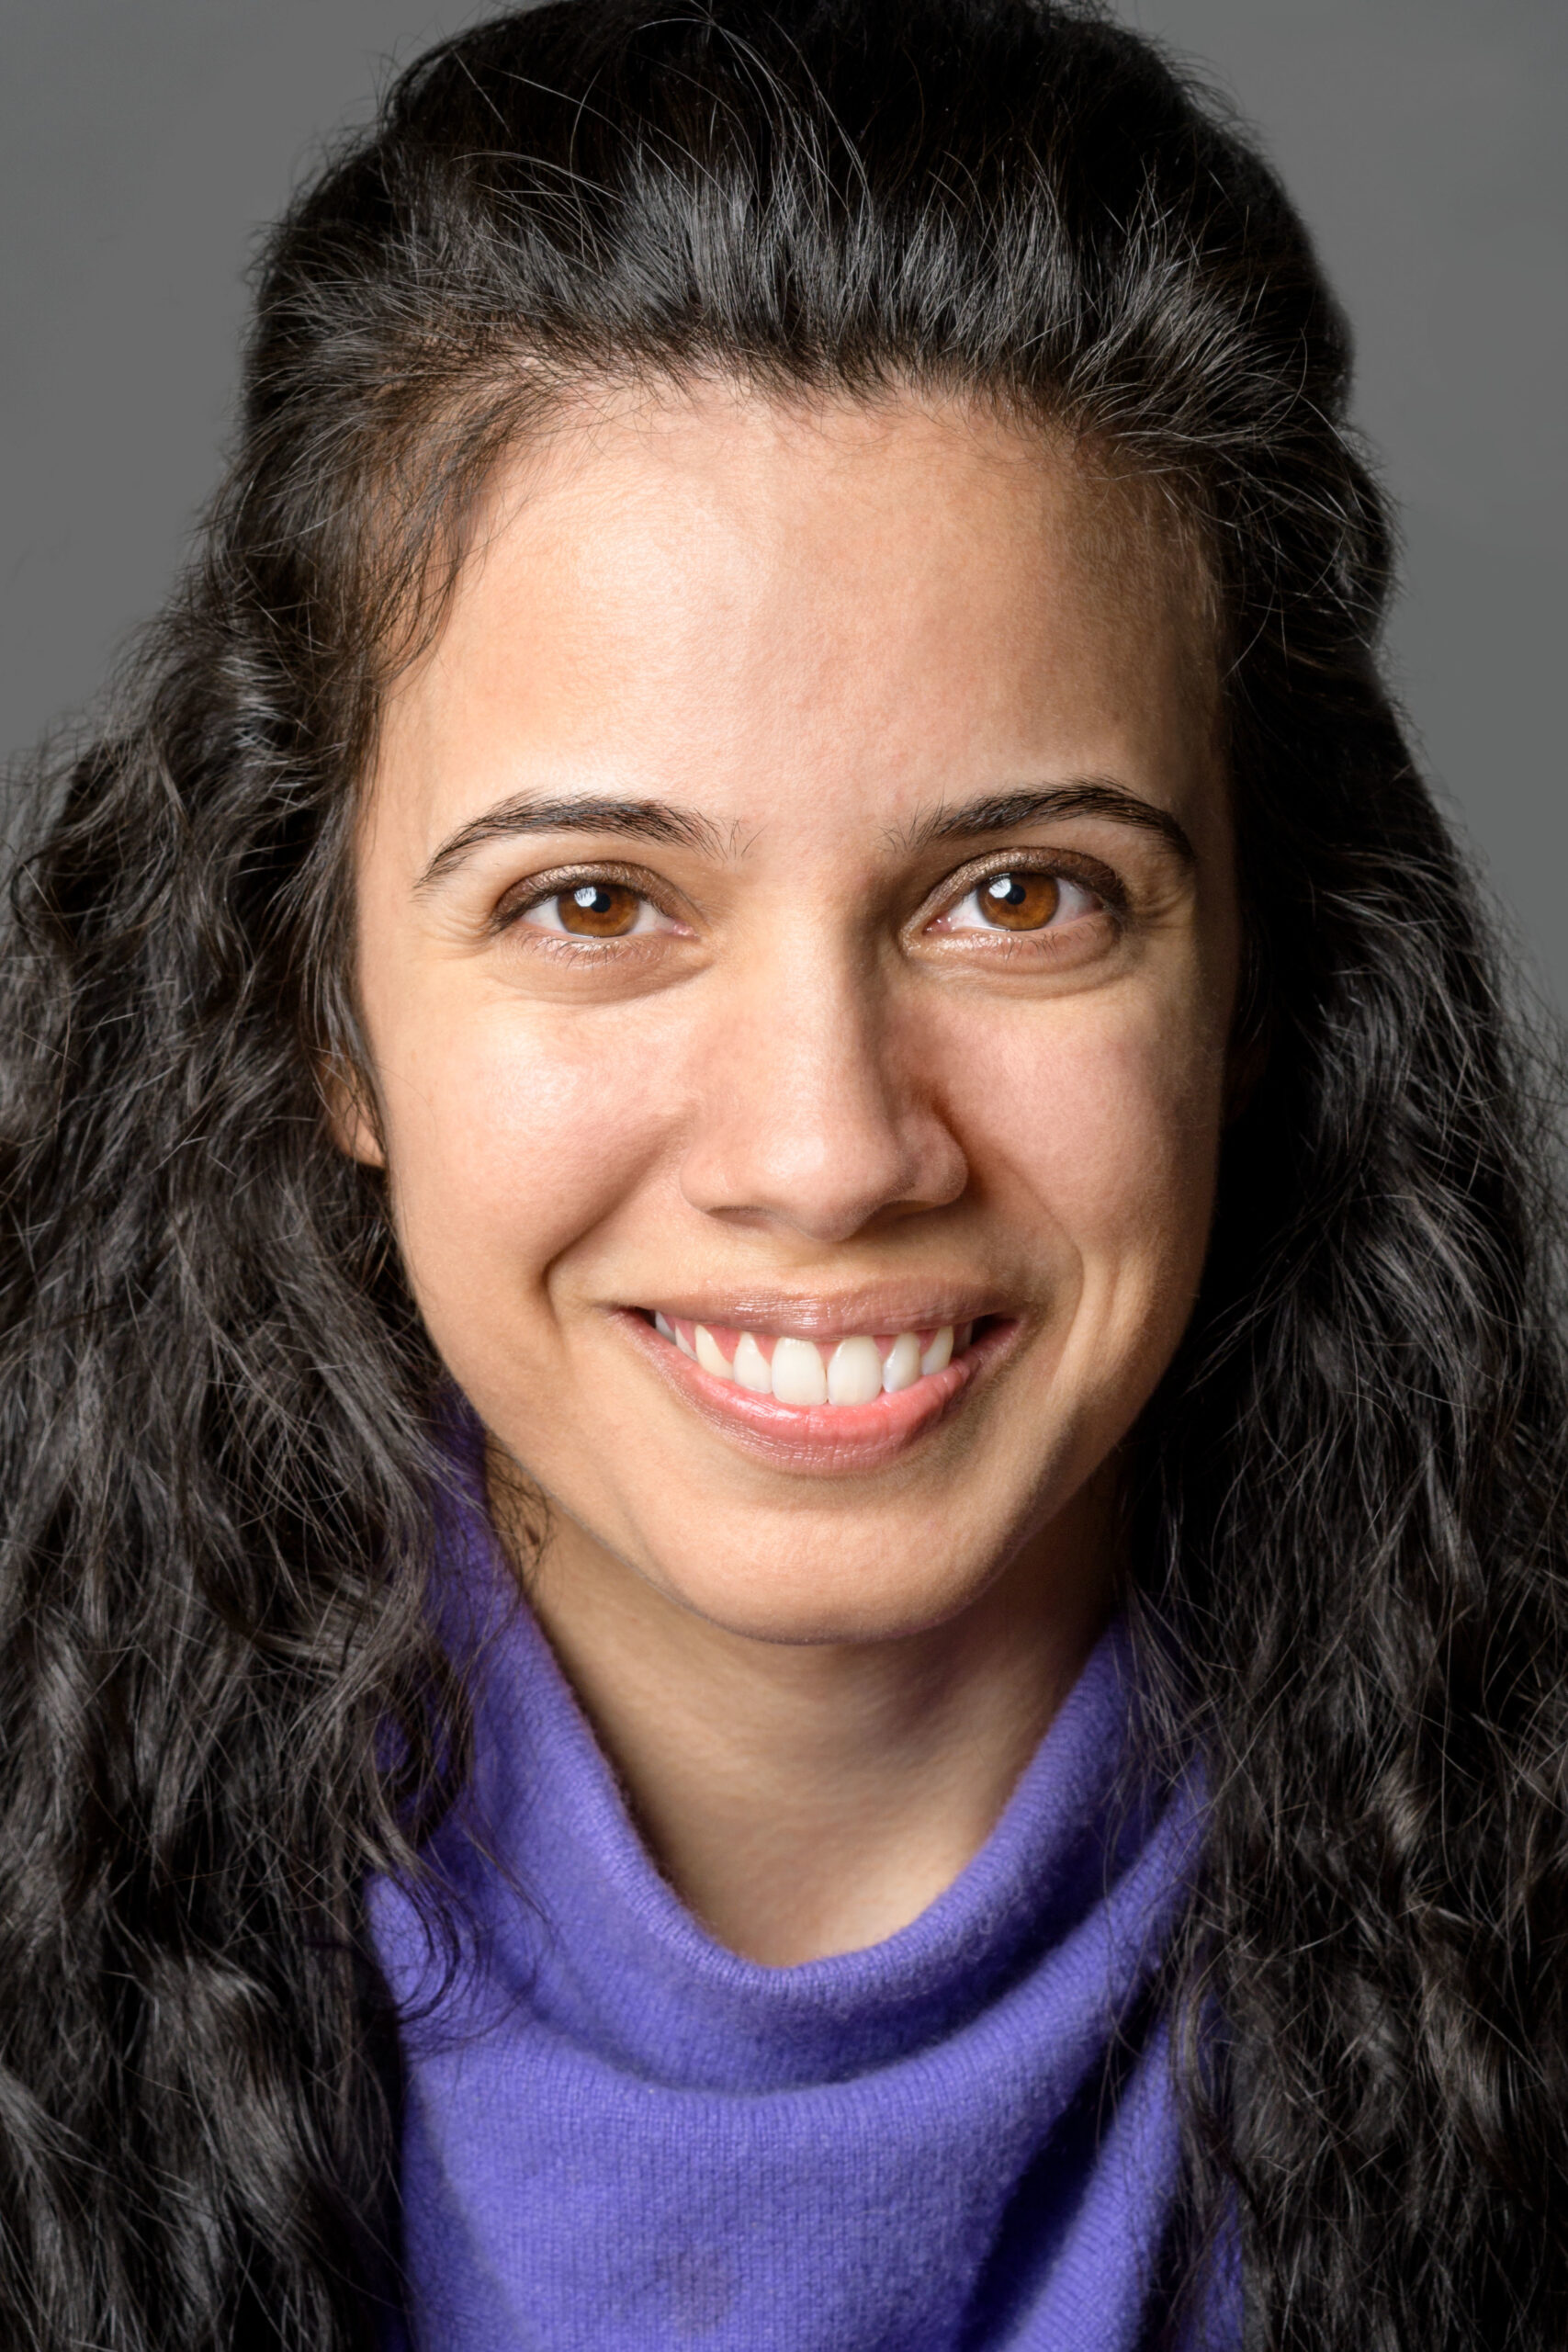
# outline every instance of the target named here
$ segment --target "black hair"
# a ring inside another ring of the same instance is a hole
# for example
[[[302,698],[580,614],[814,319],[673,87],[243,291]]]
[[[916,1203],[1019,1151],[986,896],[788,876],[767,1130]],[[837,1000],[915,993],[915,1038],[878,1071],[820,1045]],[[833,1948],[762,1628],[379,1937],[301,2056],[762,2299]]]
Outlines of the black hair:
[[[1296,214],[1224,109],[1100,10],[1023,0],[560,0],[468,31],[416,62],[276,232],[262,274],[237,451],[194,572],[143,651],[116,718],[39,791],[53,796],[15,882],[0,1023],[0,2335],[16,2347],[343,2352],[377,2339],[395,2183],[397,2083],[361,1906],[369,1871],[408,1871],[467,1769],[467,1701],[426,1617],[439,1369],[407,1293],[378,1177],[333,1148],[332,1085],[373,1086],[355,1024],[346,846],[380,683],[430,623],[495,456],[574,382],[721,374],[767,395],[972,390],[1114,458],[1201,548],[1212,588],[1248,945],[1235,1057],[1251,1087],[1227,1134],[1214,1242],[1191,1329],[1139,1433],[1128,1608],[1143,1664],[1150,1769],[1202,1759],[1204,1851],[1167,1980],[1187,2120],[1192,2265],[1236,2232],[1251,2344],[1280,2352],[1544,2352],[1566,2340],[1568,1620],[1560,1500],[1568,1474],[1568,1391],[1556,1329],[1549,1156],[1465,865],[1414,767],[1376,667],[1390,529],[1347,425],[1348,337]]]

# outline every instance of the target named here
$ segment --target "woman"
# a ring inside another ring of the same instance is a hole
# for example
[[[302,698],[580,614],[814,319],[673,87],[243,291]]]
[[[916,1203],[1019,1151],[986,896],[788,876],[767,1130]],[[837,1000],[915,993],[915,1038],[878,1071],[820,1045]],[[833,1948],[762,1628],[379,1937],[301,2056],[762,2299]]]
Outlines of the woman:
[[[1143,42],[1090,14],[1014,0],[714,0],[700,9],[572,0],[470,31],[423,59],[279,229],[261,286],[241,447],[197,573],[19,873],[6,981],[4,2276],[6,2340],[39,2346],[1549,2346],[1564,2332],[1564,1415],[1538,1146],[1467,872],[1411,765],[1375,666],[1388,529],[1346,429],[1347,338],[1294,214],[1246,143]]]

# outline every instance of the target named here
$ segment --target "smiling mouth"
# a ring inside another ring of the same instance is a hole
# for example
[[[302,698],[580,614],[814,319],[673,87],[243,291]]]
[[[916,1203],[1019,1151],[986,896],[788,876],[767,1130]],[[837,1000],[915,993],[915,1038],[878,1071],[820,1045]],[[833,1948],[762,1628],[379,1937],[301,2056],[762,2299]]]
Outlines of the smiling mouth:
[[[660,1337],[713,1378],[782,1405],[800,1409],[866,1408],[885,1396],[899,1395],[941,1374],[970,1350],[980,1326],[973,1322],[914,1328],[888,1333],[852,1334],[834,1340],[820,1340],[783,1333],[706,1324],[656,1310],[645,1311]]]
[[[991,1312],[942,1323],[913,1317],[890,1329],[861,1329],[819,1304],[795,1317],[785,1308],[742,1327],[651,1306],[616,1309],[622,1328],[671,1389],[721,1437],[778,1470],[813,1476],[857,1476],[892,1465],[953,1416],[1022,1341],[1026,1324],[1016,1314]],[[807,1337],[813,1323],[824,1337]]]

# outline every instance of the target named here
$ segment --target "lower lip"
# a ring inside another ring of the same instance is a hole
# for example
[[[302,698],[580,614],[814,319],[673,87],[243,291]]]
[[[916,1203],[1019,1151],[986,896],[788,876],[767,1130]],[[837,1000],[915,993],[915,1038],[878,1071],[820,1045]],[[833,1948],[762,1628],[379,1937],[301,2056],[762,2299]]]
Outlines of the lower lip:
[[[875,1469],[900,1457],[939,1423],[950,1418],[980,1373],[1004,1353],[1020,1328],[1015,1321],[988,1324],[964,1352],[939,1372],[923,1375],[908,1388],[857,1406],[791,1407],[708,1374],[656,1331],[641,1313],[622,1308],[615,1318],[661,1377],[720,1432],[773,1465],[810,1475],[846,1475]]]

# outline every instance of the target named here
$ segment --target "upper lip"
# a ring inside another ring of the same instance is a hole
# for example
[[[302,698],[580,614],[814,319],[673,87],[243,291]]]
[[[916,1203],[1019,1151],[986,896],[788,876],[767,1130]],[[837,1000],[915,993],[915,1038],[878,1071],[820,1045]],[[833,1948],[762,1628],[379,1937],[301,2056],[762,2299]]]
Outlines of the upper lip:
[[[885,1283],[829,1294],[750,1288],[727,1293],[660,1293],[626,1303],[646,1312],[660,1311],[668,1319],[688,1320],[716,1328],[788,1335],[827,1341],[860,1335],[894,1334],[971,1322],[987,1316],[1017,1312],[1017,1303],[1004,1301],[992,1290],[976,1286]]]

